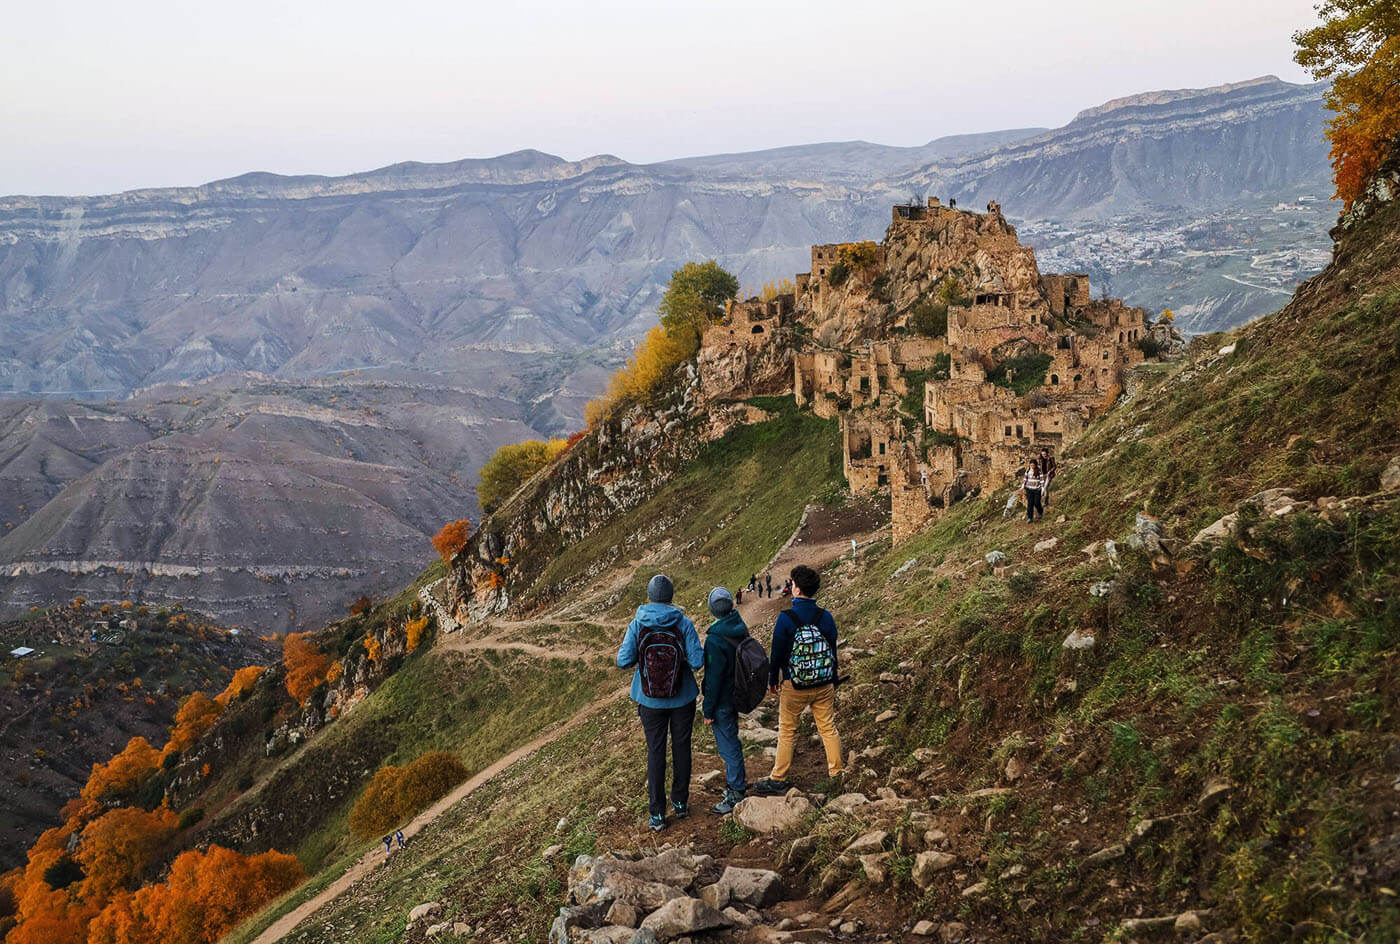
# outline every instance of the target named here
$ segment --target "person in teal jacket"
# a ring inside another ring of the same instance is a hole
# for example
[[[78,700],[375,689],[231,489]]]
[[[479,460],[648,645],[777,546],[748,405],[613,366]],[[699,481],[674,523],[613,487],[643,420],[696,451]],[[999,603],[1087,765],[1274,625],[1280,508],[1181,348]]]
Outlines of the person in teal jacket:
[[[688,799],[692,765],[691,736],[699,691],[694,674],[703,664],[703,652],[696,628],[680,609],[672,605],[674,589],[671,579],[659,573],[647,585],[648,603],[639,607],[628,627],[617,655],[617,665],[621,668],[634,668],[630,696],[637,706],[647,745],[647,773],[651,830],[660,831],[666,827],[666,752],[668,733],[671,744],[673,775],[671,790],[671,812],[678,819],[689,815]],[[639,658],[642,630],[654,627],[669,628],[682,640],[686,664],[682,666],[680,683],[674,696],[661,698],[645,695]]]
[[[715,587],[709,595],[708,606],[715,620],[708,629],[704,645],[703,720],[714,734],[717,750],[724,762],[726,770],[726,791],[721,801],[711,809],[715,814],[728,815],[747,793],[747,781],[743,750],[739,737],[739,715],[734,699],[733,681],[736,650],[739,643],[749,635],[748,628],[735,608],[732,596],[726,588]]]

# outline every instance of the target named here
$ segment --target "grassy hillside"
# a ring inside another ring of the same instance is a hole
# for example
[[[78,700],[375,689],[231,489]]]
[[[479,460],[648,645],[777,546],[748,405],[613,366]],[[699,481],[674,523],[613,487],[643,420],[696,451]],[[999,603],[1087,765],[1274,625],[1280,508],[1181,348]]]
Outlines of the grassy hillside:
[[[872,933],[904,934],[913,918],[962,923],[986,941],[1138,940],[1146,933],[1134,921],[1192,911],[1227,940],[1394,941],[1400,868],[1392,817],[1400,758],[1396,713],[1400,682],[1400,495],[1378,492],[1382,471],[1400,451],[1400,213],[1390,208],[1343,238],[1334,267],[1306,286],[1289,308],[1234,335],[1200,339],[1184,362],[1147,368],[1142,392],[1120,403],[1063,459],[1046,520],[1032,527],[1002,511],[1007,491],[960,504],[910,541],[829,567],[825,597],[852,648],[850,685],[842,690],[842,733],[862,758],[841,789],[893,789],[933,815],[958,863],[921,891],[910,881],[911,855],[896,847],[890,887],[869,885],[839,852],[861,824],[830,816],[810,822],[817,849],[806,867],[786,869],[792,886],[816,908],[839,886],[845,913],[863,915]],[[641,760],[629,709],[621,704],[588,721],[451,810],[398,856],[304,924],[290,940],[398,941],[411,904],[435,898],[490,940],[539,940],[562,895],[566,862],[588,848],[646,848],[653,840],[639,828]],[[617,619],[640,596],[643,578],[662,565],[679,576],[688,607],[711,582],[735,582],[768,558],[808,498],[832,493],[834,431],[786,408],[776,423],[741,431],[715,447],[649,503],[553,561],[550,581],[588,572],[573,590],[590,614]],[[683,837],[735,862],[779,861],[782,850],[711,818],[698,820]],[[1219,541],[1191,542],[1198,530],[1235,511],[1239,527]],[[596,622],[573,638],[598,647],[608,641]],[[1250,495],[1291,488],[1291,498],[1249,504]],[[549,624],[542,638],[569,638],[567,624]],[[1071,632],[1094,640],[1086,649],[1064,646]],[[983,556],[996,549],[1009,559],[994,570]]]

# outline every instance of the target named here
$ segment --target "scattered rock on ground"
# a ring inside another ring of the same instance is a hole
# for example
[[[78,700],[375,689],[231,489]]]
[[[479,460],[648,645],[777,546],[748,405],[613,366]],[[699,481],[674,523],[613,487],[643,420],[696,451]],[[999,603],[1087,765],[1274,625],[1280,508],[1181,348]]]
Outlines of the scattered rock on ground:
[[[882,830],[876,830],[861,835],[846,846],[845,853],[852,855],[861,855],[881,852],[888,838],[888,833]]]
[[[685,897],[673,899],[651,914],[642,922],[641,929],[652,932],[661,941],[667,941],[683,935],[730,926],[730,921],[717,910],[699,899]]]
[[[812,809],[811,803],[804,797],[748,797],[739,803],[733,814],[736,820],[748,830],[762,834],[791,831],[798,827],[801,821]]]
[[[1077,627],[1062,641],[1062,648],[1072,650],[1082,650],[1092,648],[1095,644],[1096,640],[1093,634]]]
[[[409,912],[408,919],[408,923],[413,924],[425,919],[435,917],[441,913],[443,907],[441,903],[436,901],[421,903]]]
[[[953,855],[940,851],[932,850],[923,852],[916,857],[912,872],[912,876],[915,883],[921,889],[929,887],[934,881],[937,874],[952,865],[956,860]]]

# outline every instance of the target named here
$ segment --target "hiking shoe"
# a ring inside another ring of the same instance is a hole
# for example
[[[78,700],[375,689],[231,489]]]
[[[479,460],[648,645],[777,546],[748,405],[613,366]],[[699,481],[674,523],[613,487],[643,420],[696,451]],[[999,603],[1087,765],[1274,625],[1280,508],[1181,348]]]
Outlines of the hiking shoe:
[[[785,794],[793,786],[788,780],[775,780],[770,777],[759,781],[752,786],[753,792],[762,796],[773,796]]]
[[[688,803],[674,802],[672,804],[673,816],[677,819],[682,819],[686,817],[690,814]]]
[[[666,817],[662,814],[655,814],[650,817],[649,827],[652,831],[659,832],[665,829],[667,825]]]
[[[722,800],[712,807],[712,813],[719,815],[727,815],[733,812],[736,806],[745,798],[745,794],[726,791]]]

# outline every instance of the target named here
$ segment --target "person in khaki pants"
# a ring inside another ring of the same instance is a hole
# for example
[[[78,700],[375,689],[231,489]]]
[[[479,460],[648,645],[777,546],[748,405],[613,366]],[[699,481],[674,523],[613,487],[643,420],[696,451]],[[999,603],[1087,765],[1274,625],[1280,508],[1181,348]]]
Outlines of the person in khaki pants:
[[[770,660],[770,690],[779,696],[779,738],[775,763],[769,777],[753,785],[753,792],[760,795],[777,795],[785,792],[793,786],[787,779],[795,750],[797,722],[803,710],[810,707],[825,750],[829,776],[835,777],[844,772],[841,741],[835,722],[835,692],[837,681],[837,628],[832,614],[816,604],[814,598],[820,587],[820,577],[814,569],[801,565],[792,570],[793,600],[791,607],[779,614],[775,623]]]

